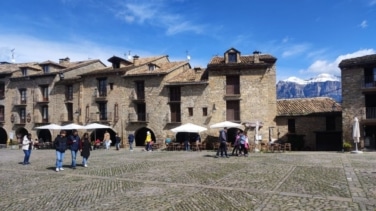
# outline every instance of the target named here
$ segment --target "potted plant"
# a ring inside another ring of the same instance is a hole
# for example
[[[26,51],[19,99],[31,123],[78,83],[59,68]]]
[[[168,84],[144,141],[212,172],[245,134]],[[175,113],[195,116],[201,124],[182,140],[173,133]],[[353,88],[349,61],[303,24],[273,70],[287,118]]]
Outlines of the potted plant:
[[[13,141],[13,139],[10,139],[10,140],[9,144],[11,149],[19,149],[19,143],[17,141]]]
[[[352,144],[349,142],[345,141],[343,144],[343,147],[344,151],[349,152],[352,147]]]

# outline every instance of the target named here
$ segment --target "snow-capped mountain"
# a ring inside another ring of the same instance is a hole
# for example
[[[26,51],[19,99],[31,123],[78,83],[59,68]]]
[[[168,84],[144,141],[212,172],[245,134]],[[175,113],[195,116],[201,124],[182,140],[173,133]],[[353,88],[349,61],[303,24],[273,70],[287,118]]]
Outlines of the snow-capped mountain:
[[[306,80],[301,79],[296,77],[291,77],[285,80],[279,81],[277,84],[277,99],[296,98],[322,97],[330,97],[334,99],[338,102],[341,102],[341,84],[340,77],[327,74],[321,74],[316,77]]]

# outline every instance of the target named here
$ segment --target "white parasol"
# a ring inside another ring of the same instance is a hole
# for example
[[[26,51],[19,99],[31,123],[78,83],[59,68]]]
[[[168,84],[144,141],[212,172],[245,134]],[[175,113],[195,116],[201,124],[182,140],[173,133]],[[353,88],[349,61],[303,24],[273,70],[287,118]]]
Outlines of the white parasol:
[[[50,124],[37,127],[34,128],[37,129],[44,129],[57,130],[61,130],[62,128],[62,126],[55,124],[52,123]]]
[[[187,123],[187,124],[182,125],[175,128],[171,129],[171,131],[176,133],[181,132],[182,132],[199,133],[203,131],[207,130],[207,128],[197,125],[191,123]]]
[[[211,125],[210,128],[225,128],[223,127],[232,128],[240,128],[243,126],[240,124],[228,121],[223,121],[225,122],[221,122]]]
[[[85,127],[81,125],[73,123],[67,125],[61,126],[61,129],[66,130],[71,130],[78,129],[76,130],[81,129],[85,129]]]
[[[351,152],[353,153],[363,153],[360,151],[358,151],[358,146],[357,146],[360,141],[360,131],[359,122],[357,117],[354,118],[353,127],[353,135],[352,133],[354,141],[354,142],[356,146],[356,150],[354,151]]]

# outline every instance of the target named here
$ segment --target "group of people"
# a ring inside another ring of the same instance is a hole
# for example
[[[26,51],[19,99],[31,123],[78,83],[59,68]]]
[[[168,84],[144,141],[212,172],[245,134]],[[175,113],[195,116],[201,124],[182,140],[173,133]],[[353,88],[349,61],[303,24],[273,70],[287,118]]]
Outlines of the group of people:
[[[63,171],[63,162],[65,155],[66,150],[69,149],[71,152],[71,168],[76,170],[76,162],[78,151],[82,157],[82,166],[87,167],[88,160],[92,149],[92,145],[89,138],[89,133],[85,132],[82,137],[79,137],[77,130],[73,130],[72,134],[68,137],[65,135],[67,134],[65,130],[61,130],[59,134],[53,142],[53,147],[56,152],[56,172]],[[30,159],[31,151],[33,148],[33,142],[30,133],[29,133],[23,137],[22,144],[22,148],[24,155],[23,165],[27,165],[31,163],[29,161]],[[107,150],[112,142],[110,138],[110,135],[106,130],[103,141]],[[121,139],[118,134],[116,134],[115,141],[116,150],[119,150],[120,148]],[[129,133],[128,139],[130,146],[130,150],[133,151],[133,147],[134,135]],[[98,138],[94,144],[94,149],[97,144],[97,141],[100,142]]]
[[[73,130],[73,134],[71,136],[67,137],[66,136],[66,131],[62,130],[58,136],[55,139],[53,143],[54,147],[56,151],[56,172],[63,171],[63,166],[62,166],[65,154],[65,151],[69,148],[71,152],[71,159],[72,157],[71,165],[72,169],[76,169],[76,159],[78,150],[83,158],[82,162],[82,166],[87,167],[88,157],[89,159],[91,148],[91,144],[89,138],[89,136],[87,132],[85,132],[81,139],[78,135],[78,134],[77,130]]]
[[[232,152],[232,156],[240,156],[245,155],[243,156],[248,156],[248,152],[249,144],[248,138],[246,134],[240,130],[238,130],[235,138],[234,147]],[[227,151],[227,127],[224,128],[224,129],[219,132],[219,147],[218,149],[215,157],[218,158],[219,156],[229,158]]]

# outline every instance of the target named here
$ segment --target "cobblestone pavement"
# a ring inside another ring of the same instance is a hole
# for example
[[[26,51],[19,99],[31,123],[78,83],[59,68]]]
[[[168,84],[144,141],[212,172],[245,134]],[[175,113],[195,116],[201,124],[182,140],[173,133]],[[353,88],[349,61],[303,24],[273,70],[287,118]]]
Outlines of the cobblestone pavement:
[[[327,152],[252,153],[249,157],[214,158],[214,151],[191,152],[169,152],[165,151],[143,152],[139,148],[132,152],[125,150],[93,150],[87,168],[80,166],[75,170],[69,168],[70,160],[70,151],[66,152],[64,163],[65,171],[55,172],[55,150],[34,150],[31,155],[31,164],[24,166],[19,162],[24,158],[21,150],[0,149],[0,210],[289,210],[376,210],[376,152],[369,152],[362,154]],[[78,164],[83,159],[78,156]]]

